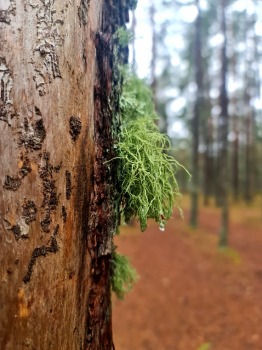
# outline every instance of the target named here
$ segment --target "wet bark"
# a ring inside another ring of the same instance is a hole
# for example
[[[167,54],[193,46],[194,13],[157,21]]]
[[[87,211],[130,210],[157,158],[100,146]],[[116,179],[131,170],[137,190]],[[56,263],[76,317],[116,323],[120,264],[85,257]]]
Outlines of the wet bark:
[[[52,349],[82,349],[97,350],[113,348],[111,319],[109,269],[112,246],[112,236],[115,228],[113,168],[105,162],[113,156],[112,124],[115,105],[108,105],[114,96],[113,34],[119,24],[123,25],[128,18],[128,10],[122,1],[112,3],[100,0],[48,0],[20,1],[10,0],[0,2],[0,155],[1,159],[0,176],[0,284],[0,348],[4,350],[33,349],[41,350]]]

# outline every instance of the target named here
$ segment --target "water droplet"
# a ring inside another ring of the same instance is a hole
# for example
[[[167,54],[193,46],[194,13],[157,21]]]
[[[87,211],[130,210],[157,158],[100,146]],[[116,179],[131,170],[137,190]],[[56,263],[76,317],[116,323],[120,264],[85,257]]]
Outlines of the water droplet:
[[[159,226],[159,230],[163,232],[164,230],[165,232],[165,225],[162,223],[160,223]]]

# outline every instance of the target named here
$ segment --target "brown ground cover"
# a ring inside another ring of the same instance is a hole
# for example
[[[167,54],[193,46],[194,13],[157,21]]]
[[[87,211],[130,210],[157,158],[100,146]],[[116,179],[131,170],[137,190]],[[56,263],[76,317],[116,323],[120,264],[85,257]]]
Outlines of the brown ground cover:
[[[258,202],[250,206],[240,204],[231,207],[230,242],[230,249],[222,250],[217,249],[220,211],[213,206],[207,208],[201,207],[199,229],[193,231],[188,226],[188,211],[189,201],[187,197],[183,202],[185,215],[184,221],[176,217],[168,222],[165,232],[161,232],[155,223],[150,222],[149,227],[145,233],[139,233],[139,226],[121,228],[122,234],[115,239],[119,252],[128,255],[141,277],[133,290],[122,302],[113,297],[113,325],[116,350],[262,350],[262,209]]]

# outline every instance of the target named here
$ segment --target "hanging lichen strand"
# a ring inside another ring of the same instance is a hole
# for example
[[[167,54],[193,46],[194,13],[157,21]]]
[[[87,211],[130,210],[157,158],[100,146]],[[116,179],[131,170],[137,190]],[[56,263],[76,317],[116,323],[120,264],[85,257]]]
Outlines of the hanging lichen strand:
[[[112,290],[116,295],[118,299],[123,299],[126,293],[128,293],[133,287],[138,278],[137,272],[136,271],[129,261],[129,258],[116,252],[114,252],[112,256],[111,265],[111,286]]]
[[[122,120],[122,129],[117,146],[118,171],[119,189],[120,196],[119,201],[119,212],[122,213],[127,223],[133,217],[139,218],[141,230],[144,231],[147,227],[147,219],[152,218],[159,222],[160,230],[164,230],[165,222],[171,217],[174,206],[179,208],[178,201],[180,196],[177,182],[175,176],[175,172],[181,165],[173,158],[167,154],[170,147],[169,139],[164,135],[160,133],[155,123],[156,115],[154,108],[150,91],[144,82],[133,75],[125,73],[124,78],[123,90],[120,102],[120,112]]]

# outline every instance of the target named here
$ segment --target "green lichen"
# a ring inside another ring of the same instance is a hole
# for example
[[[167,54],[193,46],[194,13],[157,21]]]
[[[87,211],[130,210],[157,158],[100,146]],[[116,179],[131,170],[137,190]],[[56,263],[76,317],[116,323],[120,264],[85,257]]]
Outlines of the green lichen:
[[[120,48],[128,46],[128,45],[133,38],[133,36],[132,32],[124,27],[119,27],[115,33],[114,36],[117,40],[118,44],[120,47]]]
[[[111,286],[112,290],[116,295],[119,299],[123,299],[126,293],[128,293],[132,289],[134,284],[138,280],[138,276],[136,271],[130,263],[127,257],[118,253],[114,252],[112,256],[111,265]]]
[[[147,218],[153,218],[163,227],[166,220],[170,218],[172,214],[174,205],[177,205],[179,197],[179,190],[175,176],[175,172],[180,165],[174,159],[165,153],[169,142],[167,138],[159,132],[153,121],[144,117],[130,122],[127,127],[124,127],[121,140],[118,144],[118,153],[119,165],[121,169],[121,199],[122,211],[127,222],[133,217],[138,217],[140,221],[140,225],[142,232],[147,228]]]
[[[179,208],[179,190],[175,175],[178,168],[182,167],[175,159],[168,155],[170,147],[169,139],[164,135],[160,133],[155,123],[156,115],[150,91],[146,84],[135,76],[127,75],[124,80],[123,91],[120,100],[120,112],[123,126],[117,145],[117,150],[119,194],[119,210],[127,222],[133,217],[137,217],[140,222],[140,227],[143,232],[147,227],[147,219],[152,218],[156,220],[159,224],[162,230],[166,222],[171,216],[175,206]]]

